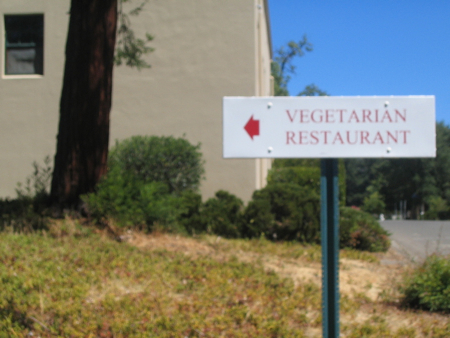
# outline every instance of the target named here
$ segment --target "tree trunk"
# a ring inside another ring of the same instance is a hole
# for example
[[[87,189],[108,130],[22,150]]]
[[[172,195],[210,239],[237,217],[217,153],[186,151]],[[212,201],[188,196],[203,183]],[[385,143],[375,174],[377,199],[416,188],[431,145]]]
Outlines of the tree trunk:
[[[113,70],[117,20],[117,0],[71,0],[71,6],[69,28],[66,46],[66,59],[62,92],[60,104],[60,117],[56,151],[51,189],[51,200],[53,205],[61,208],[66,207],[78,207],[80,194],[92,192],[102,175],[106,174],[109,138],[109,127],[112,92],[112,74]]]

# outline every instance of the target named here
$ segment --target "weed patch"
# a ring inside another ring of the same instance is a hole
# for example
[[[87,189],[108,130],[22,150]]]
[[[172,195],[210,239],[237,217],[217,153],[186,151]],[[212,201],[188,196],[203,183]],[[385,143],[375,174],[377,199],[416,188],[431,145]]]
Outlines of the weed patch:
[[[409,273],[405,275],[403,283],[400,289],[404,297],[404,301],[405,305],[414,308],[418,308],[433,311],[441,311],[446,313],[450,312],[450,259],[441,256],[433,255],[426,259],[424,263]]]
[[[128,242],[117,242],[97,230],[70,219],[50,223],[48,230],[39,233],[23,234],[3,232],[0,241],[0,337],[23,337],[31,334],[42,337],[219,337],[321,337],[320,250],[319,246],[288,242],[276,243],[263,238],[248,240],[239,239],[229,240],[215,236],[205,235],[196,238],[162,234],[145,235],[140,233],[127,233],[131,238]],[[405,310],[368,295],[379,291],[380,283],[373,277],[386,273],[387,269],[374,261],[379,255],[369,253],[360,261],[355,251],[341,251],[341,256],[349,255],[341,260],[341,331],[344,337],[449,337],[449,319],[445,316]],[[304,279],[293,272],[309,272],[313,278]]]
[[[110,241],[93,234],[80,238],[66,236],[57,238],[35,234],[27,235],[5,234],[0,241],[1,266],[0,271],[0,328],[11,336],[23,337],[31,331],[43,337],[56,335],[67,336],[84,336],[89,333],[101,337],[170,337],[174,335],[243,336],[285,336],[298,337],[302,335],[302,327],[308,308],[317,308],[320,302],[317,296],[311,298],[312,292],[304,292],[304,288],[295,288],[291,280],[281,278],[275,273],[267,272],[259,265],[242,263],[235,258],[220,262],[204,257],[193,260],[179,253],[164,251],[143,252],[131,246]]]

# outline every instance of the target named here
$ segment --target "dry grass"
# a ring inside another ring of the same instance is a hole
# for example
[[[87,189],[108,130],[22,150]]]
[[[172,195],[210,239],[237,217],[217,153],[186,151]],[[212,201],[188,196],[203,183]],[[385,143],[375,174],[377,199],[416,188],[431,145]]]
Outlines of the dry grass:
[[[297,243],[273,243],[266,240],[227,240],[219,237],[203,236],[195,238],[159,233],[148,235],[135,232],[116,233],[113,228],[100,232],[69,219],[51,225],[48,233],[23,235],[4,232],[0,240],[0,337],[23,337],[31,332],[34,336],[49,337],[274,337],[321,337],[320,285],[321,281],[320,246],[303,246]],[[410,267],[409,262],[392,250],[380,255],[342,250],[340,264],[341,309],[341,332],[343,337],[450,337],[450,321],[448,316],[404,309],[399,304],[396,283]]]
[[[367,253],[357,254],[344,250],[340,252],[341,257],[355,256],[361,259],[340,258],[340,270],[339,274],[341,299],[341,331],[345,337],[450,337],[450,320],[448,315],[410,310],[402,308],[396,287],[404,274],[413,267],[413,263],[392,248],[385,253]],[[241,240],[228,240],[214,236],[204,236],[196,238],[189,238],[165,234],[157,234],[147,235],[134,233],[130,234],[129,243],[144,250],[164,250],[182,253],[192,257],[208,256],[217,260],[225,260],[232,256],[243,262],[261,264],[268,271],[272,271],[284,278],[292,279],[296,286],[312,283],[320,287],[321,279],[320,247],[315,246],[304,246],[300,244],[287,244],[273,243],[262,240],[245,241]],[[321,329],[315,324],[305,329],[306,337],[321,337]],[[320,318],[320,309],[315,309],[308,314],[311,322]]]

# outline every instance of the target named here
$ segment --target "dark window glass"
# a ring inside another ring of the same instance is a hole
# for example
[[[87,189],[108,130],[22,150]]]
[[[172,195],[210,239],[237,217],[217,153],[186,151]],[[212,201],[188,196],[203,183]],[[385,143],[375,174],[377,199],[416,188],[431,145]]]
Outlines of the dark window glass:
[[[22,74],[43,74],[43,41],[44,25],[43,14],[37,15],[4,15],[5,33],[5,75]]]

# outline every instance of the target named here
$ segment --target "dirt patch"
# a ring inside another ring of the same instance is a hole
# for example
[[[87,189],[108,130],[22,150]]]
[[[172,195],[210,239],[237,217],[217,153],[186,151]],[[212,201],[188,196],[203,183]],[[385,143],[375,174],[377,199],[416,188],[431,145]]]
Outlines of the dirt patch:
[[[125,238],[125,241],[139,248],[149,250],[166,250],[172,252],[178,252],[193,257],[212,255],[215,251],[212,247],[196,239],[187,237],[158,233],[147,235],[136,233],[128,233],[128,238]]]

